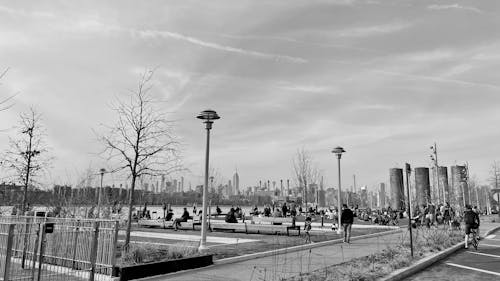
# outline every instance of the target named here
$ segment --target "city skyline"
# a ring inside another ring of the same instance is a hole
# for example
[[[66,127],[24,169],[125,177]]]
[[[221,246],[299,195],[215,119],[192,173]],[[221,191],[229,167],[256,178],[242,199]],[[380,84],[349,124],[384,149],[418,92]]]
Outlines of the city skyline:
[[[490,167],[500,154],[497,107],[500,102],[499,74],[496,70],[500,65],[498,4],[494,1],[454,1],[447,4],[437,4],[432,1],[297,1],[256,3],[252,1],[184,2],[122,2],[120,6],[94,1],[83,3],[0,1],[0,70],[9,69],[0,83],[0,98],[12,96],[13,108],[0,112],[0,150],[5,150],[20,113],[33,106],[42,114],[47,133],[47,142],[54,157],[53,167],[43,179],[44,184],[75,184],[81,174],[90,167],[97,173],[100,167],[114,168],[97,154],[102,150],[94,131],[101,133],[103,124],[112,124],[116,118],[110,107],[117,97],[125,97],[128,90],[136,86],[141,72],[148,68],[157,68],[152,85],[155,97],[163,101],[183,146],[184,164],[191,172],[172,176],[185,178],[184,188],[202,183],[204,152],[204,128],[195,115],[208,108],[216,110],[222,118],[214,123],[212,131],[211,165],[227,180],[232,180],[234,166],[238,167],[240,189],[257,185],[259,180],[292,180],[292,159],[299,148],[308,150],[325,177],[325,186],[336,186],[336,160],[330,151],[339,144],[347,151],[342,160],[343,188],[349,188],[352,175],[356,174],[358,186],[377,187],[381,182],[388,183],[389,168],[402,167],[406,161],[414,167],[432,167],[429,147],[437,142],[440,166],[449,166],[469,162],[471,175],[477,175],[481,184],[487,183]],[[105,184],[125,184],[123,175],[105,175]]]

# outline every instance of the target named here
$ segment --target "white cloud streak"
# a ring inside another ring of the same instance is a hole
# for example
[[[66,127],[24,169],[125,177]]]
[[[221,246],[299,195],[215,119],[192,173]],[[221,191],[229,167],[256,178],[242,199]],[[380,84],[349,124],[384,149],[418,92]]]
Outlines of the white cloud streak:
[[[367,37],[388,34],[398,32],[406,29],[412,26],[412,24],[404,22],[396,22],[398,23],[393,23],[378,25],[368,26],[362,27],[358,27],[347,29],[337,32],[337,36],[344,37]]]
[[[3,6],[0,6],[0,13],[4,13],[13,16],[31,17],[48,18],[53,18],[54,16],[52,13],[40,11],[27,11],[23,9],[15,9]]]
[[[309,85],[288,85],[284,86],[279,86],[278,88],[283,90],[296,91],[305,92],[316,93],[320,93],[325,92],[329,89],[328,87]]]
[[[489,84],[485,83],[480,83],[461,80],[444,78],[441,77],[412,74],[396,72],[391,71],[379,70],[373,70],[373,72],[380,74],[387,75],[404,77],[412,79],[422,79],[424,80],[445,83],[450,83],[465,86],[484,87],[496,90],[500,90],[500,85]]]
[[[483,13],[483,11],[475,7],[469,6],[465,6],[455,3],[456,4],[442,5],[436,5],[438,4],[429,5],[427,8],[431,10],[462,10],[469,11],[477,13]]]
[[[211,42],[204,41],[194,37],[184,35],[179,33],[166,31],[150,30],[140,30],[138,31],[132,31],[133,35],[137,35],[143,38],[169,38],[183,41],[200,46],[217,50],[240,54],[245,55],[262,58],[268,59],[272,59],[278,61],[282,61],[294,63],[307,63],[308,61],[303,58],[284,55],[276,54],[272,54],[238,48],[230,46],[223,45]]]

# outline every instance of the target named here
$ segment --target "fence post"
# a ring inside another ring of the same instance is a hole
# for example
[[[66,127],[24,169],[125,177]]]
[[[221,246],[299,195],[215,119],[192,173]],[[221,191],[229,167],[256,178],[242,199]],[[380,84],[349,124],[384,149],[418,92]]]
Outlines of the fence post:
[[[72,264],[72,269],[75,269],[75,263],[76,257],[77,245],[79,232],[79,228],[80,220],[77,220],[75,230],[75,237],[73,243],[73,247]]]
[[[41,224],[39,222],[38,224],[38,228],[36,233],[36,237],[34,246],[34,252],[32,258],[33,258],[32,262],[31,273],[31,280],[33,281],[35,276],[36,264],[37,257],[40,241],[41,228]]]
[[[14,232],[14,229],[15,225],[10,223],[9,227],[7,241],[5,256],[4,269],[3,280],[9,280],[10,266],[11,262],[12,248]]]
[[[40,249],[38,261],[38,272],[37,281],[40,281],[41,279],[43,262],[44,248],[46,235],[45,232],[46,226],[46,222],[42,222],[44,223],[41,223],[40,232]]]
[[[113,247],[111,253],[112,254],[111,261],[111,268],[112,276],[118,275],[116,273],[115,275],[116,258],[116,254],[118,238],[119,228],[119,221],[116,221],[115,224],[114,229],[114,233],[112,247]]]
[[[96,262],[98,245],[99,231],[99,221],[95,221],[94,224],[94,236],[92,242],[92,247],[90,257],[91,269],[89,279],[89,281],[94,281],[94,277],[96,270]]]
[[[22,258],[22,262],[21,266],[24,270],[25,267],[26,253],[29,240],[29,236],[31,219],[32,218],[28,217],[27,216],[24,231],[25,229],[24,236],[24,240]]]

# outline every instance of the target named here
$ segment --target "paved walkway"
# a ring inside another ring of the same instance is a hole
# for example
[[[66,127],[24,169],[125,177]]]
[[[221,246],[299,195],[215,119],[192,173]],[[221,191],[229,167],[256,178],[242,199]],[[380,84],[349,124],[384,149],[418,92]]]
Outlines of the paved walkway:
[[[322,268],[380,251],[390,244],[395,244],[399,242],[403,234],[403,232],[352,241],[351,245],[342,243],[294,252],[265,257],[239,262],[229,264],[215,265],[191,271],[183,272],[157,277],[146,278],[142,280],[174,280],[178,281],[215,280],[242,281],[254,281],[258,280],[275,281],[292,276]]]

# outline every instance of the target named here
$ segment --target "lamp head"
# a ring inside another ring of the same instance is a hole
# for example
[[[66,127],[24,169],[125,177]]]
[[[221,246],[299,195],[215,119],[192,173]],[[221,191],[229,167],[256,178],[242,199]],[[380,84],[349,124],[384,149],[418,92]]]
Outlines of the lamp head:
[[[333,152],[336,156],[337,154],[337,158],[340,159],[342,154],[342,153],[347,152],[341,147],[339,146],[335,148],[332,150],[332,154]]]
[[[207,120],[207,121],[220,119],[220,117],[216,112],[216,111],[208,109],[201,112],[197,117],[198,119]]]

